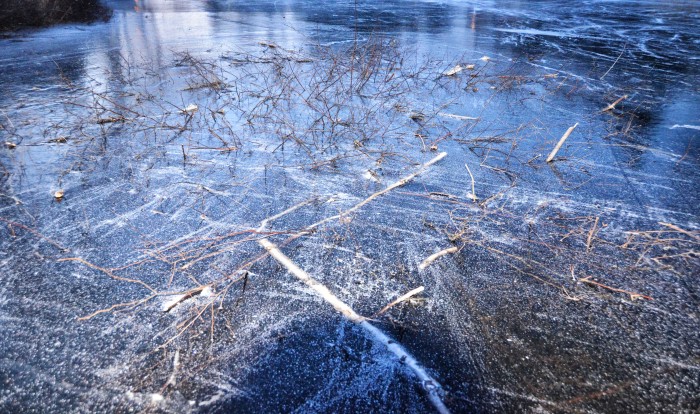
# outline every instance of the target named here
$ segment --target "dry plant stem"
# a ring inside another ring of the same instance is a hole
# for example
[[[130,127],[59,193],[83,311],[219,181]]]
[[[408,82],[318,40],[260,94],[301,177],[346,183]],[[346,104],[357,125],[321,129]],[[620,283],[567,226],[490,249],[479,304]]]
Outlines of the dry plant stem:
[[[116,304],[108,308],[98,310],[89,315],[77,318],[78,321],[83,321],[88,320],[100,314],[104,313],[108,313],[120,308],[137,306],[145,303],[159,295],[153,294],[145,298],[126,303]]]
[[[58,243],[36,231],[20,223],[8,220],[4,218],[0,217],[0,221],[7,223],[10,228],[14,226],[21,228],[48,242],[57,248],[63,251],[67,251],[70,250],[62,246]]]
[[[112,269],[108,269],[97,266],[81,258],[72,257],[74,258],[63,258],[58,260],[58,262],[71,261],[75,261],[83,264],[89,267],[102,272],[106,274],[110,277],[116,280],[128,282],[138,284],[144,287],[149,290],[156,295],[157,291],[146,283],[140,280],[132,279],[118,276],[112,273]]]
[[[190,318],[189,322],[183,324],[178,326],[179,333],[173,336],[161,345],[155,349],[165,349],[168,345],[176,340],[186,332],[204,313],[208,309],[211,307],[213,308],[213,302],[209,302],[211,303],[205,305],[201,307],[201,309],[194,317]]]
[[[257,230],[258,233],[262,233],[266,230],[268,223],[282,217],[295,211],[300,208],[313,202],[316,199],[308,199],[310,200],[305,200],[277,214],[273,216],[267,218],[262,221],[261,224]]]
[[[529,267],[532,263],[524,258],[487,245],[481,242],[474,242],[472,243],[496,254],[495,257],[500,260],[504,260],[503,257],[509,257],[518,261]],[[547,280],[542,277],[537,275],[534,273],[526,271],[509,262],[505,261],[504,262],[509,265],[517,271],[521,273],[529,276],[543,283],[560,290],[565,291],[564,287],[551,281]],[[546,264],[533,261],[532,262],[546,268]]]
[[[640,381],[638,380],[633,380],[624,382],[619,385],[609,387],[600,391],[598,391],[579,396],[566,401],[564,403],[570,406],[580,404],[585,401],[592,400],[611,395],[616,394]]]
[[[308,226],[301,231],[290,236],[284,243],[285,244],[295,239],[310,233],[316,228],[331,221],[342,218],[359,209],[376,198],[396,188],[401,187],[426,170],[427,168],[445,157],[447,153],[443,152],[424,164],[415,172],[405,177],[385,188],[373,194],[354,206],[336,215],[328,217]],[[257,230],[258,233],[263,233],[266,229],[268,223],[294,211],[303,206],[313,201],[313,199],[303,201],[291,207],[284,211],[266,219],[261,222],[261,226]]]
[[[356,211],[373,200],[389,192],[394,189],[405,185],[423,172],[429,167],[439,161],[447,155],[447,152],[443,152],[424,164],[415,172],[405,177],[383,189],[371,195],[370,196],[354,206],[336,215],[327,218],[312,224],[306,227],[302,234],[307,232],[328,222],[348,215],[351,213]]]
[[[626,48],[627,44],[625,44],[625,45],[617,58],[611,66],[600,78],[600,80],[604,80],[603,79],[613,68],[619,60],[624,52]]]
[[[150,295],[141,299],[135,300],[130,302],[120,303],[111,306],[111,307],[98,310],[89,315],[77,318],[80,321],[88,320],[98,315],[104,313],[108,313],[120,308],[133,307],[144,304],[157,297],[162,296],[166,296],[181,295],[182,297],[177,304],[191,297],[196,293],[198,293],[208,286],[211,287],[212,284],[209,284],[185,291],[171,292],[154,292]],[[266,253],[263,257],[267,257]]]
[[[401,361],[413,371],[426,391],[431,402],[439,413],[450,413],[442,401],[438,393],[441,388],[438,382],[429,375],[416,359],[401,346],[357,313],[349,306],[333,294],[322,284],[314,279],[310,275],[295,264],[274,244],[266,239],[260,239],[259,243],[272,257],[289,270],[295,277],[303,282],[321,296],[325,301],[329,303],[348,320],[360,326],[377,342],[383,345]]]
[[[626,294],[630,295],[631,299],[642,298],[649,300],[653,300],[653,298],[649,296],[629,291],[608,286],[601,283],[590,280],[590,276],[582,279],[579,279],[579,281],[588,284],[593,285],[612,291]]]
[[[592,240],[594,235],[599,221],[599,217],[596,217],[593,227],[589,232],[586,244],[587,248],[587,252],[589,252],[591,248],[591,246]]]
[[[416,295],[424,291],[424,287],[422,286],[417,288],[410,291],[391,302],[379,311],[373,315],[373,318],[380,316],[388,310],[394,306],[402,302],[407,300]]]
[[[191,267],[197,263],[207,259],[221,254],[227,251],[230,251],[230,246],[229,247],[220,249],[211,253],[205,254],[195,258],[180,267],[179,266],[179,270],[185,270]],[[236,245],[246,242],[256,240],[256,237],[250,236],[245,238],[237,240],[231,242],[230,245]],[[247,233],[258,234],[259,237],[266,237],[271,234],[278,234],[280,233],[260,232],[260,233],[251,230],[240,233]],[[172,279],[168,282],[171,283]],[[185,259],[189,261],[189,258]]]
[[[554,158],[561,147],[569,136],[574,130],[578,125],[578,123],[575,124],[575,125],[567,129],[567,130],[564,134],[559,141],[546,160],[547,163],[551,162]]]
[[[310,277],[307,273],[295,264],[274,244],[267,239],[261,239],[258,242],[272,257],[285,267],[296,277],[310,287],[347,319],[355,323],[360,323],[366,319],[358,314],[352,309],[333,294],[324,285]]]
[[[168,304],[163,310],[163,312],[167,313],[175,307],[186,300],[191,298],[197,294],[201,293],[204,290],[205,286],[202,286],[191,290],[184,294],[182,294],[177,298]]]
[[[671,223],[659,222],[664,228],[657,230],[627,232],[627,241],[619,247],[626,249],[634,249],[639,250],[640,254],[635,266],[646,260],[650,261],[664,269],[680,275],[686,273],[675,266],[696,266],[696,262],[700,254],[696,249],[700,240],[700,230],[687,230]]]
[[[677,226],[670,223],[660,222],[657,223],[659,224],[672,229],[676,231],[686,235],[698,241],[700,241],[700,237],[697,233],[693,233],[687,230],[685,230]]]
[[[171,374],[168,380],[161,391],[161,393],[169,386],[176,386],[177,379],[177,375],[180,367],[180,352],[178,348],[175,353],[173,360],[173,369]]]
[[[618,104],[624,100],[628,98],[628,95],[624,95],[618,99],[614,102],[607,106],[606,108],[602,109],[602,112],[610,111],[614,109],[616,106]]]
[[[475,193],[475,181],[473,175],[470,170],[467,164],[465,162],[465,167],[467,170],[470,176],[472,189],[472,193],[469,196],[475,203],[477,199],[477,197]]]
[[[426,268],[436,260],[441,257],[448,254],[457,252],[459,248],[455,247],[451,247],[440,251],[432,255],[431,255],[421,262],[419,266],[418,265],[419,270],[423,270]]]

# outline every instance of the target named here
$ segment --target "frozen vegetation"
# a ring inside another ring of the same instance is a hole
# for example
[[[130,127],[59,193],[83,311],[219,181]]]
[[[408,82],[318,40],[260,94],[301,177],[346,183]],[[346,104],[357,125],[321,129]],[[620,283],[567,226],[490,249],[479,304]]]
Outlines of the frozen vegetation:
[[[700,5],[692,2],[598,1],[335,2],[106,1],[115,12],[109,23],[65,25],[7,35],[0,48],[0,412],[583,412],[696,412],[700,406],[699,256],[700,244],[700,37],[697,33]]]

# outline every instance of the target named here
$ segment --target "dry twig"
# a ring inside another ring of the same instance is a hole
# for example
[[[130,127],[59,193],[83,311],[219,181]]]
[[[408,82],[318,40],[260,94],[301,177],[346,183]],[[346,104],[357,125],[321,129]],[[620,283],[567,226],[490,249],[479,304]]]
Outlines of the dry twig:
[[[628,98],[628,95],[624,95],[609,105],[607,107],[603,108],[601,112],[611,111],[611,110],[615,109],[616,105]]]
[[[587,252],[590,251],[593,237],[597,228],[598,223],[599,221],[599,217],[596,217],[594,224],[588,235],[587,241],[586,244],[587,248]]]
[[[642,298],[648,300],[653,300],[653,298],[649,296],[629,291],[608,286],[604,284],[591,280],[590,277],[585,277],[587,278],[577,279],[581,282],[588,284],[597,286],[611,291],[628,294],[632,300]]]
[[[561,138],[546,160],[547,163],[551,162],[554,158],[561,147],[569,136],[578,125],[578,123],[575,124],[575,125],[567,129],[567,130]]]
[[[418,266],[419,270],[423,270],[437,259],[447,254],[454,253],[458,251],[458,247],[452,247],[445,249],[431,255],[421,262]]]
[[[424,291],[424,287],[422,286],[417,288],[410,291],[391,302],[379,311],[374,314],[373,318],[380,316],[388,310],[394,306],[402,302],[407,300],[416,295]]]
[[[465,163],[464,165],[468,172],[471,180],[472,192],[468,196],[468,198],[472,199],[475,203],[478,199],[475,193],[475,180],[467,164]]]

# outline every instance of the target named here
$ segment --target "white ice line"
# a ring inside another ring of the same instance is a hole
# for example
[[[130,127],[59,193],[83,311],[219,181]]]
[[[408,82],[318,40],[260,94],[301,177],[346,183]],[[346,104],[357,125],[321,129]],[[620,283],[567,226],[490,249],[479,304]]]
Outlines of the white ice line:
[[[676,124],[669,128],[671,129],[682,128],[689,129],[700,130],[700,126],[684,124],[685,125],[683,125]]]

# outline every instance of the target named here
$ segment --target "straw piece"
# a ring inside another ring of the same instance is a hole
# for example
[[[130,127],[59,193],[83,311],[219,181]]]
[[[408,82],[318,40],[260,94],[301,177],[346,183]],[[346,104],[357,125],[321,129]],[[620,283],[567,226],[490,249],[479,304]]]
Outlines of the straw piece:
[[[477,199],[478,199],[475,193],[475,181],[471,171],[466,163],[464,164],[468,172],[471,179],[472,192],[468,197],[472,199],[475,203]]]
[[[612,103],[602,110],[602,112],[613,110],[617,104],[628,98],[628,95],[625,95],[623,96]]]
[[[450,69],[443,72],[442,74],[445,76],[453,76],[460,72],[465,68],[459,64],[454,67]]]
[[[395,300],[391,302],[379,311],[372,316],[374,317],[382,316],[381,315],[394,306],[402,302],[407,300],[416,295],[424,291],[424,286],[419,286],[421,287],[416,288],[401,296]]]
[[[551,162],[554,158],[561,147],[569,136],[578,125],[578,123],[575,124],[575,125],[567,129],[567,130],[559,141],[546,160],[547,163]]]
[[[458,247],[451,247],[446,249],[445,249],[438,252],[432,255],[427,258],[418,266],[419,270],[423,270],[428,266],[434,262],[438,258],[447,254],[454,253],[458,251]]]
[[[587,252],[589,252],[591,248],[593,237],[597,228],[597,226],[599,222],[600,217],[596,217],[594,224],[588,235],[587,241],[586,244],[587,248]]]

